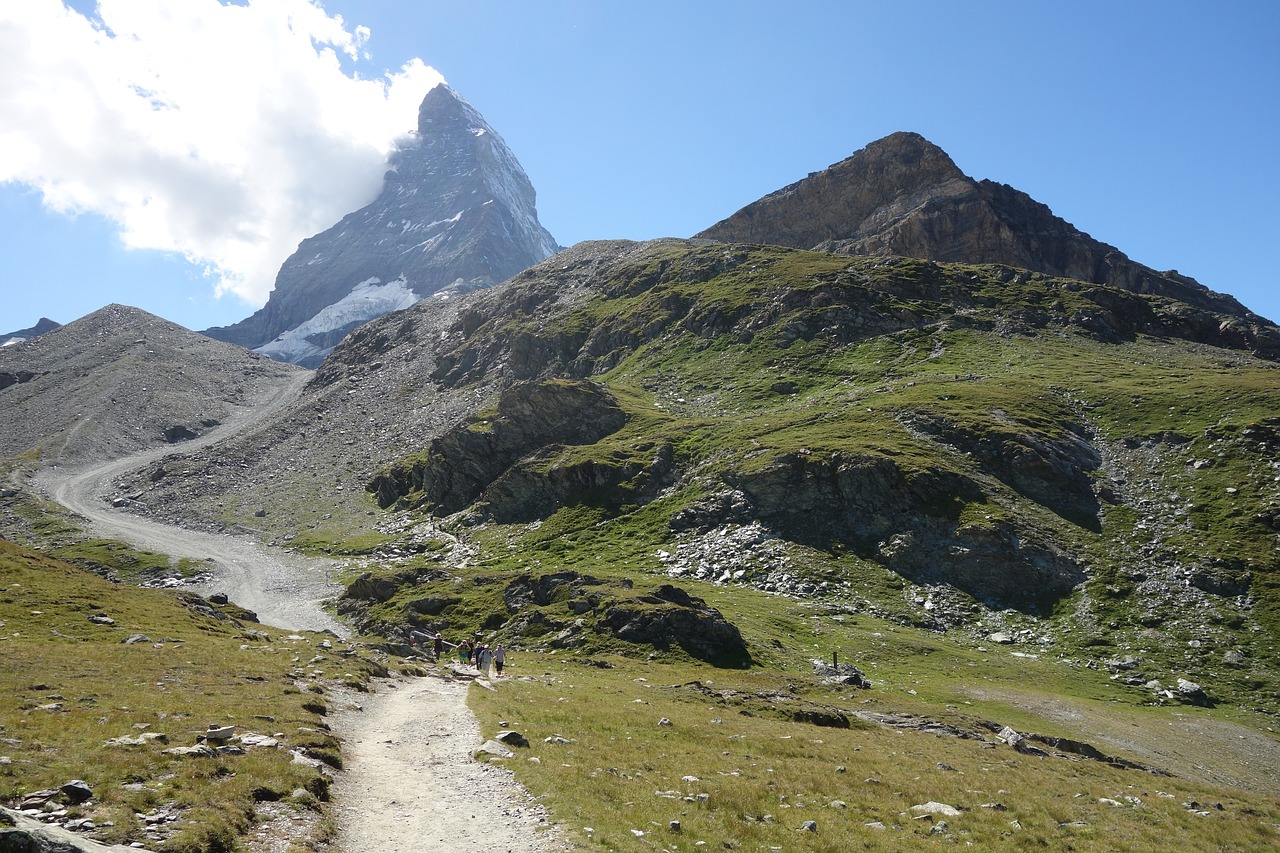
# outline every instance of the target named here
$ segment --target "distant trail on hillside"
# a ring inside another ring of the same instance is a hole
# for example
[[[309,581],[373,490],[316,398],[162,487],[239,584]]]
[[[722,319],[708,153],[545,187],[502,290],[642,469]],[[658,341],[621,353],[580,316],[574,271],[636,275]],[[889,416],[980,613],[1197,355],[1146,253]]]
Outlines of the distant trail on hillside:
[[[264,624],[290,630],[329,630],[344,638],[350,632],[322,609],[322,602],[336,595],[341,589],[331,578],[333,562],[304,556],[262,544],[251,537],[202,533],[161,524],[114,509],[104,501],[113,481],[124,473],[153,463],[166,456],[193,451],[224,441],[248,429],[295,401],[312,374],[299,372],[265,391],[260,404],[241,408],[216,429],[183,444],[180,451],[168,443],[124,458],[76,469],[44,469],[36,479],[42,489],[55,501],[85,519],[93,533],[127,542],[134,547],[197,560],[206,560],[215,580],[191,587],[202,593],[224,592],[236,603],[255,612]]]

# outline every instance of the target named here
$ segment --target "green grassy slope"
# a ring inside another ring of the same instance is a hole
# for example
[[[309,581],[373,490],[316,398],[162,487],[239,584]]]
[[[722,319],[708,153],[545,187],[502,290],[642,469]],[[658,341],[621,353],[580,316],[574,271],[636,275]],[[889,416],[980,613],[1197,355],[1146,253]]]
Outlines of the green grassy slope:
[[[1280,373],[1248,351],[1250,333],[1171,301],[1000,268],[666,242],[631,251],[569,288],[555,270],[530,270],[462,319],[435,376],[455,387],[497,377],[509,386],[450,435],[380,473],[369,486],[391,510],[382,526],[402,547],[380,549],[362,564],[384,593],[347,601],[368,630],[395,635],[409,626],[500,641],[524,650],[497,692],[475,691],[472,702],[489,727],[520,726],[534,742],[509,763],[587,848],[693,850],[698,842],[737,849],[913,849],[962,841],[988,849],[1158,850],[1177,840],[1180,849],[1267,849],[1276,843],[1277,578]],[[677,634],[639,643],[616,632],[617,611],[672,609],[661,584],[676,584],[740,629],[750,662],[716,666]],[[602,437],[578,435],[583,410],[563,407],[574,426],[557,442],[521,429],[518,400],[583,382],[628,416]],[[1000,726],[1087,743],[1116,762],[1019,753],[994,738]],[[823,684],[810,661],[834,654],[867,673],[872,689]],[[938,830],[910,809],[931,799],[958,805],[963,813]]]
[[[603,567],[618,575],[719,578],[812,595],[929,626],[978,632],[1009,624],[1049,636],[1059,650],[1098,657],[1142,653],[1151,678],[1213,681],[1218,699],[1255,706],[1276,699],[1277,536],[1280,501],[1274,459],[1280,447],[1280,386],[1276,364],[1207,342],[1209,321],[1175,302],[997,267],[970,267],[901,259],[851,259],[768,247],[698,246],[672,242],[650,245],[594,276],[588,296],[557,304],[555,278],[527,272],[466,320],[456,348],[440,357],[437,378],[446,383],[472,383],[497,366],[515,382],[587,380],[606,390],[628,416],[625,425],[596,440],[536,441],[500,474],[487,472],[470,509],[452,518],[490,566],[516,571]],[[520,427],[502,397],[460,429],[479,438],[440,442],[399,464],[401,506],[450,513],[448,482],[477,460],[458,448],[495,446]],[[705,557],[718,532],[755,524],[765,538],[725,560],[727,575]],[[415,484],[429,481],[436,492],[414,492]],[[674,560],[681,547],[702,557]]]
[[[255,810],[274,802],[294,811],[301,821],[321,822],[317,804],[329,798],[328,764],[340,765],[339,745],[324,722],[326,689],[336,683],[366,679],[370,665],[344,655],[323,636],[289,635],[238,619],[235,607],[219,609],[192,595],[117,585],[49,557],[0,541],[0,753],[0,801],[15,803],[30,794],[81,778],[95,794],[88,803],[70,807],[70,816],[91,819],[98,827],[93,836],[116,844],[143,840],[148,848],[176,851],[231,850],[237,838],[255,823]],[[195,757],[166,754],[167,749],[192,746],[210,724],[237,726],[237,733],[275,736],[275,745],[245,748],[245,753]],[[169,815],[152,827],[139,815]],[[310,764],[294,762],[294,752],[313,757]],[[108,743],[119,738],[141,741],[133,744]]]

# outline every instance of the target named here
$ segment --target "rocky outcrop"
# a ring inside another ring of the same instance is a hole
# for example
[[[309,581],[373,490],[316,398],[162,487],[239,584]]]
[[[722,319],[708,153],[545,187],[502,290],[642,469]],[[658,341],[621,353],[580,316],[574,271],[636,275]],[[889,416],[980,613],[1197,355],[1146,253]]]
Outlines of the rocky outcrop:
[[[1055,215],[1048,207],[1012,187],[987,180],[977,181],[964,174],[944,151],[916,133],[899,132],[878,140],[844,160],[766,196],[694,236],[729,243],[763,243],[851,255],[900,256],[978,264],[1001,264],[1181,301],[1196,308],[1251,324],[1271,325],[1229,296],[1215,292],[1174,271],[1160,272],[1133,261],[1116,248],[1096,240]]]
[[[28,382],[35,378],[36,374],[30,371],[24,370],[20,370],[16,372],[0,372],[0,391],[12,385]]]
[[[103,844],[60,827],[48,825],[21,813],[0,807],[0,850],[4,853],[140,853],[147,853],[141,846],[113,845]]]
[[[305,240],[281,268],[268,303],[252,316],[231,326],[207,329],[205,334],[262,352],[273,358],[315,367],[351,329],[390,311],[406,308],[420,299],[492,286],[555,252],[560,247],[537,220],[534,189],[509,147],[474,108],[443,83],[429,91],[420,106],[417,129],[391,157],[381,193],[371,204],[350,214],[329,229]]]
[[[939,441],[961,453],[970,454],[982,463],[983,469],[1020,494],[1074,523],[1095,532],[1100,532],[1100,506],[1090,475],[1100,466],[1100,455],[1088,442],[1085,428],[1078,424],[1065,424],[1057,435],[1040,434],[1011,424],[983,423],[981,431],[953,422],[934,412],[911,412],[902,414],[901,420],[916,434]]]
[[[476,416],[432,442],[426,452],[410,462],[398,464],[375,477],[367,486],[384,508],[409,495],[439,515],[450,515],[478,501],[485,501],[498,519],[536,517],[554,510],[558,503],[572,495],[613,487],[641,473],[628,465],[615,466],[588,461],[548,471],[544,463],[567,445],[588,445],[619,430],[627,418],[615,399],[601,386],[586,381],[552,381],[511,386],[500,395],[495,411]]]
[[[960,520],[964,506],[985,501],[986,494],[977,480],[941,467],[919,471],[904,471],[892,458],[838,453],[825,457],[784,453],[746,470],[731,469],[724,480],[750,503],[754,517],[791,540],[821,548],[834,541],[849,543],[856,552],[919,584],[948,583],[994,608],[1044,612],[1086,578],[1078,562],[1032,530],[995,519],[981,526]]]
[[[507,629],[536,636],[558,631],[551,644],[560,647],[578,647],[589,643],[588,632],[663,651],[679,648],[691,657],[722,667],[738,667],[750,665],[752,659],[738,628],[700,598],[690,596],[685,590],[666,583],[640,596],[629,593],[631,582],[607,582],[568,570],[539,576],[521,576],[508,584],[502,596],[512,616]],[[546,611],[559,608],[577,618],[567,624]]]
[[[619,602],[608,607],[594,628],[597,633],[608,633],[629,643],[649,645],[659,650],[667,650],[677,646],[694,658],[723,667],[741,667],[750,665],[751,657],[739,630],[716,610],[707,606],[703,599],[691,597],[682,589],[664,584],[652,592],[633,601]]]

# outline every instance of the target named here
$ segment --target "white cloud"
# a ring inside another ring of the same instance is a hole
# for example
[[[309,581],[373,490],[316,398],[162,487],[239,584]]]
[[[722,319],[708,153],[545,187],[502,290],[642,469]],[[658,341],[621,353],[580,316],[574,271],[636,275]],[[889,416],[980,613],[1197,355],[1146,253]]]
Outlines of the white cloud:
[[[416,126],[416,109],[424,96],[443,77],[416,58],[381,78],[363,79],[357,73],[372,35],[366,26],[349,27],[312,0],[249,0],[248,5],[224,5],[216,0],[100,0],[95,21],[51,0],[0,3],[0,182],[17,182],[39,189],[47,206],[66,213],[95,212],[116,222],[127,247],[175,251],[208,269],[220,293],[233,292],[255,307],[264,304],[280,265],[301,241],[375,198],[393,141]]]

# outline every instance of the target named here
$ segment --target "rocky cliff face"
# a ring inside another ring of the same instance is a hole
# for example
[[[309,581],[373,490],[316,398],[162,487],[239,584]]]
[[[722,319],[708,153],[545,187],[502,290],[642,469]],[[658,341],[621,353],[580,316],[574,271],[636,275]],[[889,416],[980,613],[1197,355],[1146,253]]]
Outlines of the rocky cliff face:
[[[896,255],[941,261],[1002,264],[1146,294],[1166,296],[1203,309],[1255,321],[1260,320],[1229,295],[1217,293],[1176,272],[1160,272],[1133,261],[1116,248],[1096,240],[1057,216],[1046,206],[1008,185],[967,177],[943,150],[917,134],[898,132],[873,143],[844,160],[766,196],[695,236],[726,242],[771,244],[851,255]]]
[[[346,333],[374,317],[410,306],[420,299],[492,286],[555,252],[559,246],[537,220],[534,189],[513,153],[477,111],[443,83],[429,92],[420,107],[417,131],[392,155],[379,198],[326,231],[305,240],[281,268],[268,304],[239,324],[205,330],[209,336],[245,346],[277,359],[315,367]]]

